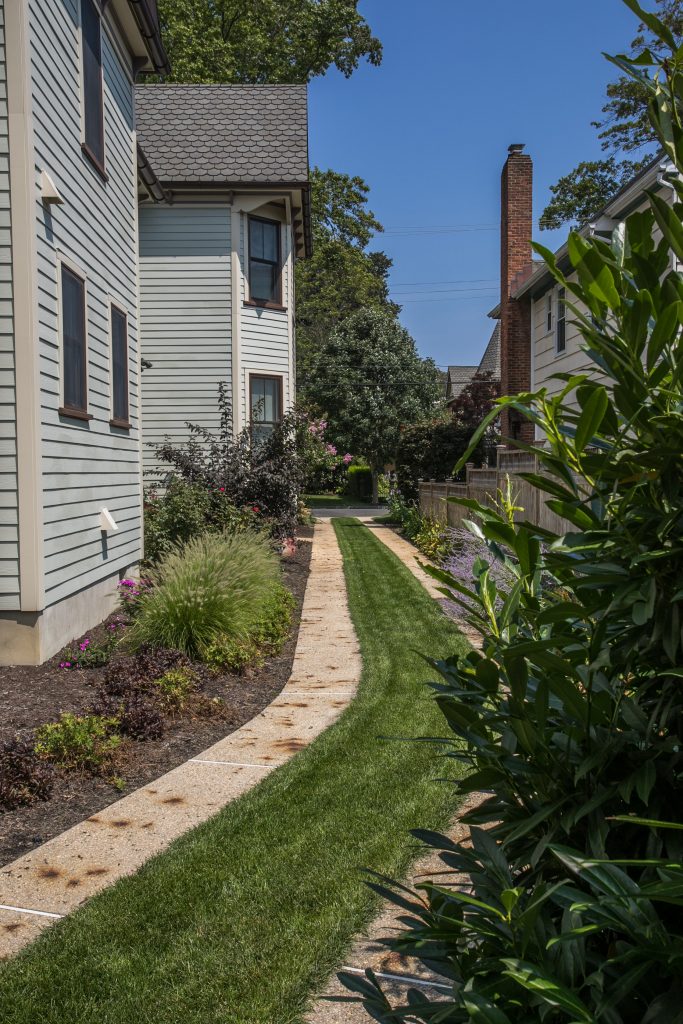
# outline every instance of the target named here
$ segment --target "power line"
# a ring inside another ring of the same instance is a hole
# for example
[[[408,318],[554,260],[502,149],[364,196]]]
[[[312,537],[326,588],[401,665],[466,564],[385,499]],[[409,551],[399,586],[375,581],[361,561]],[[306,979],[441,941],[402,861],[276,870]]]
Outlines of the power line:
[[[431,281],[399,282],[395,283],[392,288],[412,287],[423,286],[445,285],[468,284],[497,284],[497,279],[457,279],[446,281]]]

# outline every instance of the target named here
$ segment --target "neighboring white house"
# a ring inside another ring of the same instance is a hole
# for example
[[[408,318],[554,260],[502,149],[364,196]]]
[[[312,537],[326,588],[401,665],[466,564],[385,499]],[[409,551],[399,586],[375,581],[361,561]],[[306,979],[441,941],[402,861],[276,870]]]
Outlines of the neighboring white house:
[[[554,379],[557,373],[599,375],[599,370],[585,351],[585,342],[574,321],[574,315],[565,305],[565,290],[558,285],[543,264],[514,292],[515,298],[520,301],[528,301],[531,306],[531,374],[530,385],[533,390],[544,387],[550,395],[558,393],[564,385],[563,381]],[[673,201],[675,194],[667,178],[674,170],[673,165],[660,157],[655,160],[621,190],[599,215],[582,229],[582,234],[602,236],[608,241],[613,231],[630,213],[648,208],[647,191],[661,192],[663,198]],[[561,269],[566,273],[570,270],[566,243],[555,254]],[[569,280],[576,280],[576,274],[567,274]],[[672,269],[679,269],[672,256]],[[656,229],[656,240],[660,237],[659,229]]]
[[[140,336],[153,367],[145,373],[145,422],[152,443],[166,433],[180,438],[186,418],[214,423],[217,381],[231,381],[239,423],[248,422],[252,402],[274,420],[293,398],[293,260],[310,238],[305,87],[273,92],[220,86],[190,94],[181,87],[140,89],[141,121],[159,172],[136,139],[135,78],[140,71],[168,72],[154,0],[0,0],[0,67],[6,88],[0,89],[0,631],[0,664],[41,663],[114,610],[118,581],[134,569],[142,554],[142,461]],[[192,126],[191,146],[175,164],[184,135],[177,113],[181,96],[204,96],[205,108],[185,104],[186,127]],[[225,175],[225,153],[239,150],[243,136],[250,139],[245,177]],[[178,181],[159,182],[170,167],[179,169]],[[231,105],[241,113],[228,132]],[[276,111],[269,122],[260,99]],[[144,316],[140,315],[140,282],[144,291]],[[152,112],[166,97],[160,117]]]
[[[188,438],[187,421],[215,430],[219,425],[217,394],[219,381],[229,384],[236,432],[256,419],[266,431],[293,404],[295,383],[294,294],[294,261],[310,251],[307,133],[307,95],[306,86],[270,85],[149,85],[136,88],[138,139],[161,184],[165,201],[155,203],[153,194],[140,207],[140,271],[142,353],[151,364],[143,373],[143,425],[145,466],[156,467],[153,447],[167,437],[178,443]]]
[[[506,366],[516,366],[517,372],[513,387],[503,383],[503,393],[546,388],[549,395],[558,394],[566,382],[555,379],[558,374],[590,374],[597,377],[600,372],[585,350],[585,343],[565,302],[566,295],[544,263],[532,259],[531,242],[532,217],[531,164],[528,158],[523,176],[510,172],[511,162],[520,162],[522,146],[512,147],[503,175],[504,182],[502,211],[503,267],[511,266],[512,270],[507,276],[501,272],[501,302],[489,315],[499,322],[502,360]],[[647,191],[656,191],[672,203],[675,194],[669,179],[675,168],[660,155],[623,187],[595,218],[580,229],[584,236],[601,236],[609,240],[613,230],[631,213],[648,207]],[[569,280],[575,280],[565,243],[555,253],[556,261]],[[508,312],[507,323],[503,323],[502,309]],[[536,440],[541,440],[543,435],[536,429]],[[655,230],[655,240],[660,237],[659,229]],[[673,261],[671,269],[681,269]]]

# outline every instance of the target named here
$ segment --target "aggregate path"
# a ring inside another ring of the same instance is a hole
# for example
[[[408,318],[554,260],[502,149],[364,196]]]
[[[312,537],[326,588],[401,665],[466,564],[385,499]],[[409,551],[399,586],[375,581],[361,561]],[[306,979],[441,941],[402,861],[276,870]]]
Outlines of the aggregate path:
[[[403,930],[400,920],[405,911],[388,902],[384,902],[379,913],[363,934],[357,936],[341,970],[362,976],[369,967],[377,975],[389,999],[402,1003],[409,989],[417,988],[433,1001],[445,998],[450,990],[440,977],[427,970],[421,962],[389,950],[384,941]],[[352,995],[339,981],[335,973],[331,978],[305,1018],[306,1024],[368,1024],[370,1018],[360,1003],[339,1001]],[[410,571],[434,599],[443,602],[437,583],[417,563],[422,558],[413,545],[388,526],[377,522],[366,514],[356,516]],[[468,885],[468,877],[446,872],[437,853],[430,851],[418,859],[403,882],[411,888],[429,879],[455,887]],[[456,819],[446,832],[450,839],[464,845],[469,845],[469,828]],[[473,646],[480,646],[481,637],[466,622],[458,620],[457,625]],[[476,794],[467,799],[459,808],[460,817],[482,799]]]
[[[310,567],[292,670],[288,683],[273,702],[250,722],[188,761],[0,869],[0,958],[12,956],[41,932],[123,876],[131,874],[185,832],[207,820],[309,744],[341,715],[355,694],[361,672],[361,658],[348,607],[342,558],[330,521],[316,523]]]

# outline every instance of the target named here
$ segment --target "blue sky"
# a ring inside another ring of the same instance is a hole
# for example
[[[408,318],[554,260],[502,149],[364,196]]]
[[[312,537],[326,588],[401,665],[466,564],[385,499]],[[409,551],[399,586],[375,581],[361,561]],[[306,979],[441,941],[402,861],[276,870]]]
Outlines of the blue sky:
[[[421,354],[433,356],[438,364],[478,362],[494,323],[485,314],[496,304],[499,263],[499,175],[510,143],[524,142],[535,163],[535,222],[548,199],[548,186],[579,162],[600,156],[597,134],[589,122],[600,115],[605,85],[616,72],[600,53],[623,51],[636,32],[636,20],[620,0],[421,0],[361,0],[359,8],[384,44],[384,60],[380,69],[364,65],[348,81],[335,71],[310,84],[310,163],[362,176],[371,187],[370,204],[387,230],[376,242],[395,260],[391,279],[394,299],[403,303],[402,321],[416,340]],[[560,245],[563,233],[536,233],[545,244]],[[428,233],[424,228],[441,227],[441,233]],[[444,226],[469,229],[444,232]]]

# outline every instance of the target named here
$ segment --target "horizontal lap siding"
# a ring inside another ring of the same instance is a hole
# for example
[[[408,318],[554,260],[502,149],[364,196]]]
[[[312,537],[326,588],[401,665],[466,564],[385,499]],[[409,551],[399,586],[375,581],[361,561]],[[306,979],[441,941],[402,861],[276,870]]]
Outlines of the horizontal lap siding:
[[[244,413],[244,422],[248,422],[250,416],[248,383],[250,374],[283,374],[283,399],[286,410],[292,404],[291,381],[293,375],[290,356],[290,318],[287,312],[244,306],[241,311],[241,364],[242,368],[241,397]],[[289,249],[288,241],[284,241],[282,246],[285,263],[282,273],[282,289],[283,305],[288,306],[291,301],[292,284],[289,271],[291,264],[286,260]],[[240,264],[244,268],[246,259],[245,235],[247,218],[241,215]],[[282,238],[287,239],[288,229],[283,225]],[[242,285],[242,299],[246,294],[243,280]],[[274,216],[267,209],[262,216]],[[257,211],[258,216],[263,211]]]
[[[231,385],[231,276],[230,207],[168,207],[159,205],[140,209],[140,277],[142,354],[153,364],[142,375],[144,462],[146,470],[158,468],[153,449],[167,438],[182,443],[188,439],[187,421],[215,431],[219,425],[217,398],[219,382]]]
[[[15,379],[12,291],[12,257],[10,231],[10,200],[8,126],[4,24],[4,3],[0,0],[0,609],[18,609],[19,603],[18,501],[17,494]]]
[[[547,332],[547,308],[545,295],[534,301],[532,307],[532,330],[534,338],[534,389],[546,388],[550,395],[557,395],[563,388],[566,382],[552,379],[557,373],[568,373],[572,374],[589,373],[593,376],[598,376],[597,368],[585,351],[585,342],[576,324],[573,312],[567,307],[566,311],[565,350],[561,355],[556,352],[556,304],[557,288],[553,292],[553,317],[552,330]],[[579,310],[583,308],[579,303]]]
[[[105,183],[81,152],[78,0],[30,0],[33,107],[37,180],[43,168],[53,177],[65,204],[46,208],[37,198],[36,207],[41,390],[42,472],[44,513],[46,605],[50,605],[133,564],[141,555],[138,367],[136,189],[132,85],[123,57],[104,18],[102,40],[105,105],[105,156],[108,179]],[[59,417],[61,372],[58,330],[58,255],[69,258],[87,277],[88,367],[88,408],[94,419],[85,424]],[[111,365],[108,296],[123,306],[128,316],[130,420],[133,428],[128,432],[111,428]],[[97,516],[104,505],[110,510],[120,529],[103,541]]]

